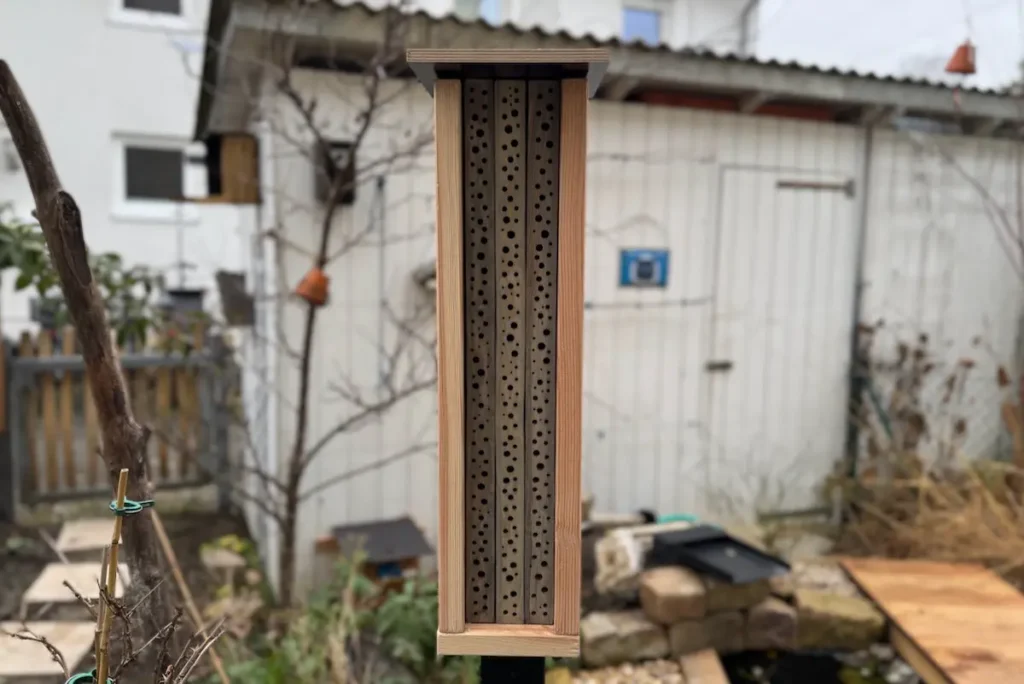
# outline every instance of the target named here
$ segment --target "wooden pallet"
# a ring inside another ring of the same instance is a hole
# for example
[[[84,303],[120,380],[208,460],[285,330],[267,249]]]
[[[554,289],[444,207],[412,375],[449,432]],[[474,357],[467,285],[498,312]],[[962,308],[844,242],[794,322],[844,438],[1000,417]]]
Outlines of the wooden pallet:
[[[852,578],[891,621],[890,636],[893,646],[928,684],[991,684],[1024,681],[1024,596],[992,572],[978,565],[871,559],[845,559],[843,565]]]

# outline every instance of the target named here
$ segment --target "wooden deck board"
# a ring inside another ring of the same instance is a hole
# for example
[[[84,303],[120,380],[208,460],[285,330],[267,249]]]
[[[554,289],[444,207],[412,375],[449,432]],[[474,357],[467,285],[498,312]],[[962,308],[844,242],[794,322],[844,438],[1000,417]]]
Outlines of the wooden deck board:
[[[850,576],[887,616],[893,624],[893,644],[908,662],[917,669],[927,684],[991,684],[995,682],[1024,681],[1024,596],[992,572],[978,565],[935,563],[871,559],[845,559],[843,564]]]

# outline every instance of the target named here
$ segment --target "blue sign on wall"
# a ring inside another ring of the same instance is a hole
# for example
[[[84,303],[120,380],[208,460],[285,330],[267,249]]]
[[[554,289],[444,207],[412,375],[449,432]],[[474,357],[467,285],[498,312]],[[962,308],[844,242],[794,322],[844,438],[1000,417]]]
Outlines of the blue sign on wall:
[[[620,254],[620,287],[644,287],[663,288],[667,286],[669,265],[669,251],[664,249],[621,249]]]

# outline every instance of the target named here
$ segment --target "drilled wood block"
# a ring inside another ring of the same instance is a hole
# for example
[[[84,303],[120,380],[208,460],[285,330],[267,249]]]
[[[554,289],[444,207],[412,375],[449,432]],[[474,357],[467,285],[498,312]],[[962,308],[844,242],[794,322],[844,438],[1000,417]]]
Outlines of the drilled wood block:
[[[496,516],[495,481],[495,363],[496,337],[494,201],[495,164],[494,147],[494,82],[487,80],[469,80],[463,86],[464,125],[463,149],[464,157],[464,251],[466,262],[464,271],[466,371],[465,375],[466,485],[465,500],[467,524],[466,618],[469,623],[492,623],[495,619],[495,598],[497,585],[495,575]]]
[[[562,51],[481,53],[464,51],[440,68],[410,51],[409,64],[434,98],[437,199],[438,442],[439,490],[438,574],[439,597],[437,648],[439,654],[573,657],[579,652],[583,285],[587,96],[596,88],[606,61],[581,61]]]
[[[527,622],[535,624],[553,624],[554,557],[555,383],[558,179],[560,82],[554,81],[532,81],[528,88],[528,125],[527,248],[528,260],[526,276],[527,298],[528,390],[526,394],[527,474],[529,479],[527,576],[528,606]]]
[[[525,287],[526,247],[525,204],[526,165],[524,156],[526,144],[526,82],[499,80],[496,84],[496,127],[498,215],[500,219],[497,226],[498,342],[498,384],[496,422],[498,429],[499,554],[497,623],[524,623],[524,542],[526,533],[524,427],[526,355],[525,333],[526,291]]]

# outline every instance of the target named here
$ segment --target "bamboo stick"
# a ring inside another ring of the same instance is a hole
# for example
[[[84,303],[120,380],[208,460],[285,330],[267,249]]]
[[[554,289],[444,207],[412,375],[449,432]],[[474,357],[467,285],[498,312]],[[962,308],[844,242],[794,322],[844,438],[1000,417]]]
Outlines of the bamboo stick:
[[[109,641],[113,612],[106,603],[114,599],[117,581],[118,553],[122,529],[123,515],[116,515],[113,530],[108,561],[106,571],[106,600],[101,600],[102,610],[101,614],[102,625],[98,650],[96,681],[106,683],[109,670]],[[123,510],[125,503],[128,479],[128,468],[122,468],[119,475],[116,498],[116,505],[118,510]]]
[[[154,528],[159,543],[170,566],[173,575],[184,600],[186,607],[198,633],[205,639],[204,622],[195,602],[189,587],[185,580],[176,556],[165,529],[157,512],[152,510]],[[212,663],[220,679],[223,684],[231,684],[222,661],[212,645],[208,651]]]

